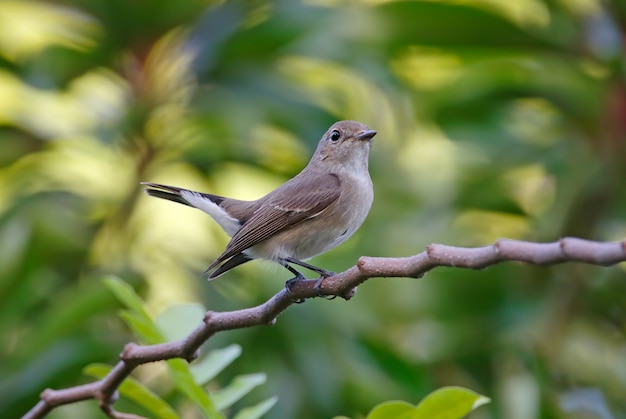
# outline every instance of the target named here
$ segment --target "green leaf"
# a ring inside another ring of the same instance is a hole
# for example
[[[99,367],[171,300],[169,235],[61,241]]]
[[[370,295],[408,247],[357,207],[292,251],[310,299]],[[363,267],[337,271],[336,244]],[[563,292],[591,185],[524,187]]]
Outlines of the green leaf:
[[[128,309],[149,319],[152,319],[149,313],[145,310],[143,301],[141,299],[130,285],[124,281],[114,276],[109,276],[102,280],[106,286],[112,291],[121,303],[125,305]]]
[[[204,307],[199,304],[176,304],[170,306],[156,318],[156,324],[168,342],[174,341],[182,339],[188,335],[197,327],[201,324],[205,311]]]
[[[155,418],[164,419],[181,419],[171,406],[160,397],[147,388],[142,384],[131,377],[127,377],[122,383],[119,388],[119,392],[122,396],[131,400],[151,412]],[[111,371],[112,367],[105,364],[93,363],[84,368],[83,372],[88,375],[100,379],[104,377]]]
[[[275,396],[267,399],[255,405],[247,407],[242,409],[237,413],[233,419],[258,419],[266,413],[275,405],[279,398]]]
[[[465,388],[452,386],[450,387],[444,387],[434,391],[424,398],[419,404],[416,409],[416,414],[412,417],[415,419],[460,419],[478,407],[490,402],[490,399]]]
[[[266,375],[263,373],[244,375],[235,377],[231,383],[226,387],[220,390],[210,393],[212,397],[219,409],[224,409],[230,406],[239,400],[251,391],[255,387],[266,382]]]
[[[173,359],[166,361],[172,375],[173,380],[177,389],[195,403],[209,419],[222,419],[225,417],[218,411],[217,404],[206,392],[203,388],[197,385],[191,373],[187,363],[181,359]]]
[[[391,418],[396,419],[410,419],[414,418],[415,410],[416,412],[415,406],[407,402],[401,401],[387,401],[376,406],[367,417],[367,419],[387,419]]]
[[[165,338],[155,323],[152,317],[146,309],[144,303],[131,286],[122,280],[113,276],[109,276],[103,280],[104,284],[110,289],[120,302],[126,306],[128,310],[122,310],[119,315],[133,332],[144,340],[147,344],[156,344],[165,342]]]
[[[390,401],[382,403],[374,408],[367,417],[367,419],[460,419],[478,407],[489,402],[490,399],[474,392],[470,390],[459,387],[444,387],[434,391],[425,397],[416,407],[404,401]]]
[[[136,335],[141,336],[148,344],[158,344],[166,341],[166,337],[175,340],[184,336],[191,331],[190,327],[196,327],[204,310],[194,305],[176,307],[160,316],[157,323],[153,321],[140,298],[128,284],[114,277],[109,277],[103,281],[124,305],[130,310],[121,311],[120,315]],[[208,419],[221,419],[225,417],[216,409],[215,404],[203,388],[197,385],[186,361],[179,359],[173,359],[166,361],[177,389],[196,404]]]
[[[158,328],[149,317],[147,318],[136,312],[127,310],[122,310],[119,315],[133,332],[144,340],[147,344],[155,344],[162,343],[166,340]]]
[[[234,344],[225,348],[213,350],[211,351],[199,361],[193,363],[190,367],[190,369],[195,381],[199,385],[204,385],[210,381],[235,359],[241,355],[241,346]]]

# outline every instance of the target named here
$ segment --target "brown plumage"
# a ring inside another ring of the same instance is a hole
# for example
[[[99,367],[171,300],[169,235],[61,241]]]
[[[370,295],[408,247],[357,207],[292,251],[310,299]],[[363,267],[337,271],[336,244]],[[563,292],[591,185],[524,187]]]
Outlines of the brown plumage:
[[[323,276],[329,276],[329,272],[303,262],[336,246],[350,237],[363,222],[372,204],[373,190],[368,170],[368,157],[372,139],[376,133],[363,124],[353,121],[341,121],[336,123],[324,134],[310,162],[299,174],[265,196],[255,201],[244,201],[153,183],[144,183],[146,194],[198,208],[211,215],[232,238],[224,251],[205,271],[212,279],[241,264],[258,257],[275,261],[284,266],[298,277],[303,276],[289,264],[296,264],[313,270]]]

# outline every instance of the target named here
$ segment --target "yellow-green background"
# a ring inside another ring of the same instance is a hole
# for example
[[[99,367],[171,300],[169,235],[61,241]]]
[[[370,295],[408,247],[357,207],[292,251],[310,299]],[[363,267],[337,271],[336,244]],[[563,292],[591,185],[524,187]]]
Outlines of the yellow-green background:
[[[136,287],[155,316],[173,303],[199,302],[212,311],[256,306],[278,291],[288,277],[286,270],[254,261],[209,284],[198,275],[220,252],[228,239],[208,216],[180,205],[151,199],[140,192],[139,181],[156,181],[244,199],[258,198],[301,170],[322,133],[337,119],[356,119],[377,130],[370,163],[376,198],[368,220],[349,242],[312,262],[338,272],[354,264],[360,255],[403,256],[418,253],[431,242],[480,247],[502,237],[546,242],[571,235],[597,240],[622,240],[626,235],[626,71],[623,42],[626,31],[626,5],[620,1],[578,0],[335,1],[65,0],[44,2],[0,1],[0,411],[3,418],[18,417],[36,403],[40,390],[89,382],[81,368],[94,361],[114,363],[125,342],[135,339],[117,317],[120,305],[100,281],[104,274],[116,274]],[[269,381],[244,399],[243,406],[276,394],[280,401],[266,417],[311,419],[343,415],[358,417],[383,400],[400,399],[415,402],[437,387],[461,384],[493,399],[471,418],[626,418],[626,277],[621,267],[599,268],[573,263],[544,268],[508,263],[477,272],[447,268],[435,270],[421,279],[373,279],[362,285],[353,301],[312,299],[283,313],[275,326],[221,333],[207,343],[207,349],[239,343],[244,354],[220,376],[217,385],[238,374],[265,371]],[[167,381],[161,365],[141,367],[136,376],[167,398]],[[101,418],[95,402],[89,401],[56,411],[50,417]]]

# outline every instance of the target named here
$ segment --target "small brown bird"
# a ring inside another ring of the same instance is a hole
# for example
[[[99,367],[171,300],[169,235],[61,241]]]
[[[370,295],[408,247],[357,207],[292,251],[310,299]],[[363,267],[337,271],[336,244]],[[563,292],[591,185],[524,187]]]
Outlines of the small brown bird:
[[[322,137],[314,154],[307,166],[296,176],[258,200],[246,201],[193,191],[181,188],[146,182],[145,191],[148,195],[184,204],[202,210],[212,217],[231,237],[226,249],[204,272],[211,280],[239,265],[256,258],[260,258],[278,262],[295,275],[295,279],[304,279],[303,275],[291,265],[298,265],[318,273],[321,277],[316,287],[320,286],[322,279],[334,274],[303,261],[325,252],[346,241],[363,223],[373,203],[373,188],[368,169],[368,158],[372,140],[377,132],[358,122],[352,121],[341,121],[332,125]]]

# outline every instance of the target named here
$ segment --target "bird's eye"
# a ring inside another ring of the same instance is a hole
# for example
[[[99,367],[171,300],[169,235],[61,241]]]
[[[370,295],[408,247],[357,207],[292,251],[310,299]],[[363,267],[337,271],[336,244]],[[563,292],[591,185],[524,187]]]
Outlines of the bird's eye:
[[[341,135],[339,131],[335,130],[333,130],[330,137],[331,141],[335,142],[339,140]]]

